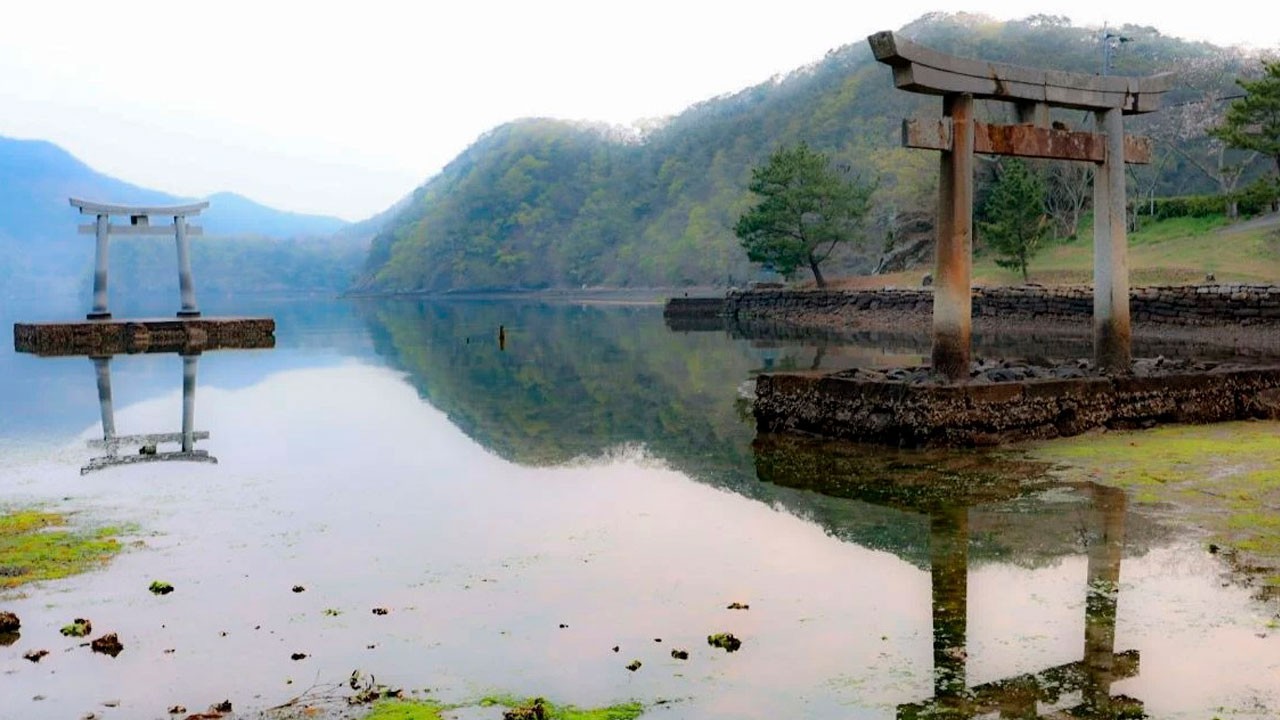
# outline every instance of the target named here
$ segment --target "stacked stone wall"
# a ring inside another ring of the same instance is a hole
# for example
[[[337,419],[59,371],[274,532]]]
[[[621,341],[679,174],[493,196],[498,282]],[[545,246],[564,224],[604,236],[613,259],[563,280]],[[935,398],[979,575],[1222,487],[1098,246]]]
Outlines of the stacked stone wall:
[[[1280,322],[1280,285],[1215,284],[1194,286],[1154,286],[1131,289],[1130,305],[1133,321],[1184,325],[1251,324]],[[794,316],[856,313],[860,311],[878,311],[927,314],[932,311],[933,297],[930,288],[915,289],[839,290],[804,291],[776,290],[730,292],[723,301],[700,301],[699,313],[712,313],[718,305],[720,314],[737,319],[784,319]],[[974,288],[973,315],[1027,319],[1086,319],[1092,316],[1092,288],[1085,286],[1049,286],[1030,286]]]

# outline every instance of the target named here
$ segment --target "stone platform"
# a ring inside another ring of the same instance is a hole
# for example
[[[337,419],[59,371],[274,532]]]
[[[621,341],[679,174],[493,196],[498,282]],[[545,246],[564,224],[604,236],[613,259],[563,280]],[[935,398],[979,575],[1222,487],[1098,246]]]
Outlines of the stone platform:
[[[14,328],[14,346],[16,351],[44,356],[107,356],[119,354],[166,352],[197,352],[227,348],[249,349],[275,347],[275,321],[271,318],[241,317],[203,317],[199,318],[175,318],[26,323],[15,323]]]
[[[1165,423],[1207,423],[1243,419],[1280,417],[1280,366],[1218,366],[1202,363],[1192,367],[1166,368],[1144,374],[1106,376],[1067,372],[1015,373],[988,373],[978,382],[947,384],[932,380],[926,369],[905,369],[879,374],[858,370],[829,374],[769,374],[758,376],[754,413],[761,432],[799,432],[902,447],[956,447],[985,446],[1021,440],[1072,436],[1097,428],[1143,428]]]

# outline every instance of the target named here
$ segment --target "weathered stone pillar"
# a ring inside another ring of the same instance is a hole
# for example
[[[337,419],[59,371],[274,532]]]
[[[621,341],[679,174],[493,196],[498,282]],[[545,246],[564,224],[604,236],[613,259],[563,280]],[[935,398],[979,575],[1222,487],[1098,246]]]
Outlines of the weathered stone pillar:
[[[1098,126],[1106,134],[1106,157],[1094,175],[1094,302],[1093,315],[1095,364],[1102,370],[1127,373],[1131,371],[1131,335],[1127,255],[1126,196],[1122,110],[1118,108],[1096,113]]]
[[[182,400],[183,404],[182,417],[181,448],[184,453],[192,452],[194,444],[194,418],[196,375],[198,355],[182,355],[183,369],[183,391]]]
[[[932,361],[934,370],[955,382],[967,380],[970,372],[972,241],[973,157],[974,144],[972,115],[973,98],[966,94],[944,95],[944,115],[952,119],[952,150],[940,153],[939,202],[936,260],[934,276],[933,333]]]
[[[199,317],[200,313],[196,304],[190,257],[189,241],[185,216],[174,216],[175,234],[176,238],[181,307],[177,314],[178,317]]]
[[[86,317],[91,320],[111,318],[111,314],[108,310],[108,275],[109,253],[108,243],[109,231],[109,215],[103,214],[96,214],[96,221],[95,268],[93,286],[93,304],[91,312]]]

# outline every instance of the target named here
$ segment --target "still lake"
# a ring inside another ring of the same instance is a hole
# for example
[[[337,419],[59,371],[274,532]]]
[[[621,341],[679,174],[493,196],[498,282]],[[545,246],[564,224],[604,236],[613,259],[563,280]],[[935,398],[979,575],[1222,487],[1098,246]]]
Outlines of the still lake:
[[[242,306],[214,300],[205,312],[271,314],[278,322],[274,350],[215,350],[198,357],[194,425],[210,436],[196,443],[218,463],[158,462],[82,472],[103,433],[94,365],[86,358],[35,358],[0,347],[0,505],[67,511],[79,526],[126,526],[129,548],[101,570],[5,592],[0,607],[22,617],[21,637],[0,651],[0,718],[162,718],[174,704],[196,711],[228,698],[242,717],[287,701],[312,686],[342,683],[357,669],[383,683],[457,703],[500,692],[589,707],[636,699],[656,718],[896,718],[952,708],[951,717],[1029,717],[1074,709],[1091,717],[1263,718],[1280,716],[1280,635],[1273,606],[1255,597],[1192,529],[1134,511],[1120,492],[1087,483],[1059,484],[1029,464],[965,453],[919,455],[756,436],[748,401],[750,378],[767,369],[893,365],[918,360],[922,348],[909,342],[666,326],[659,306],[529,302],[257,301]],[[183,362],[176,354],[118,356],[110,362],[114,423],[119,434],[177,432],[182,413]],[[77,616],[119,636],[126,649],[112,659],[57,633]],[[74,307],[0,307],[2,321],[76,318]],[[723,631],[742,639],[736,653],[709,646],[707,636]],[[154,579],[170,582],[176,592],[156,597],[146,589]],[[22,657],[37,647],[51,652],[37,664]]]

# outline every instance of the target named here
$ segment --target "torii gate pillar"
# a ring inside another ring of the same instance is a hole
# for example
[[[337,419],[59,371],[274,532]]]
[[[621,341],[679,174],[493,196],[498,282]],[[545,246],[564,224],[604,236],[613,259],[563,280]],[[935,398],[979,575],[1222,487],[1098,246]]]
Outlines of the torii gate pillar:
[[[1096,113],[1097,125],[1106,135],[1106,158],[1096,169],[1094,179],[1094,250],[1093,265],[1094,287],[1093,324],[1095,363],[1101,369],[1128,372],[1131,366],[1131,335],[1127,249],[1126,184],[1124,161],[1124,135],[1121,110],[1117,108]]]
[[[933,316],[933,336],[932,361],[935,370],[954,380],[968,378],[970,369],[971,325],[972,215],[974,161],[973,134],[973,99],[970,94],[944,96],[944,116],[950,119],[953,130],[951,149],[940,152],[939,195]]]

